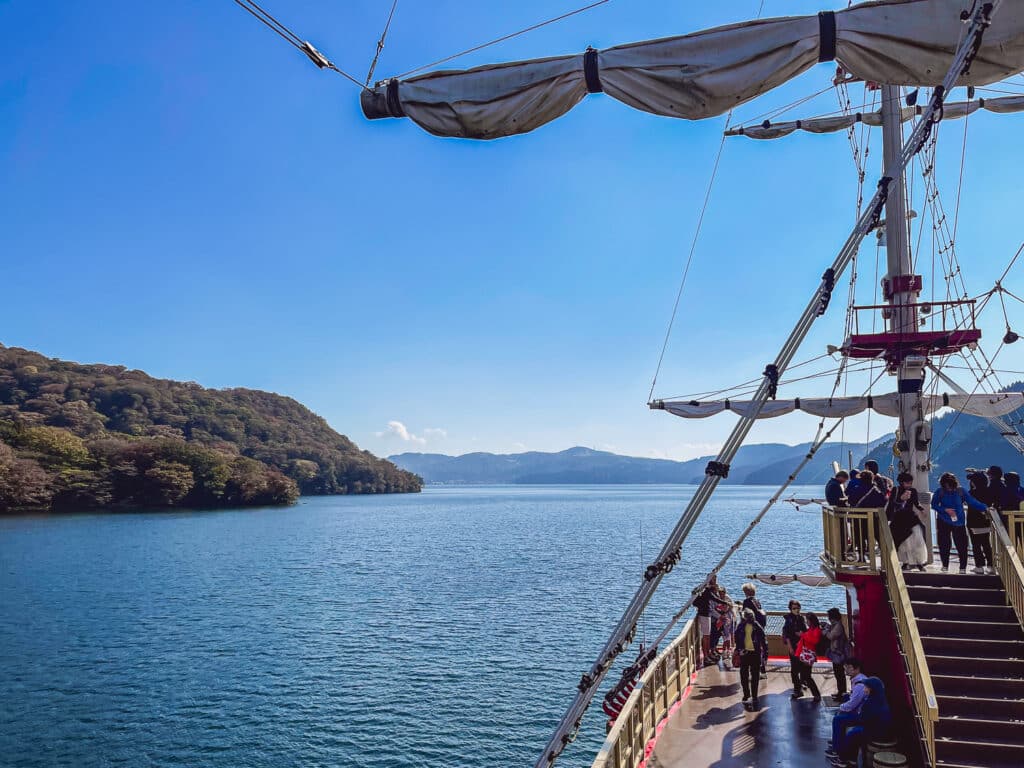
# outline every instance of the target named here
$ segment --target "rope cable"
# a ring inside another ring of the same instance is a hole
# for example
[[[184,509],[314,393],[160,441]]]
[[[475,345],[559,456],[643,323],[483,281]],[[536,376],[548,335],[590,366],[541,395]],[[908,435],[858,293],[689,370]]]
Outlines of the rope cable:
[[[365,87],[369,86],[371,80],[384,46],[387,35],[395,12],[398,0],[393,0],[392,6],[386,23],[380,38],[377,43],[376,51],[369,68],[365,83]]]
[[[252,0],[232,0],[238,5],[302,53],[320,69],[330,69],[364,90],[368,87],[350,74],[340,68],[308,42],[303,40],[269,13]]]
[[[432,68],[469,54],[506,41],[592,9],[610,2],[612,0],[597,0],[597,1],[577,9],[560,15],[517,31],[467,49],[460,52],[412,69],[395,76],[396,79],[402,79],[424,70]]]

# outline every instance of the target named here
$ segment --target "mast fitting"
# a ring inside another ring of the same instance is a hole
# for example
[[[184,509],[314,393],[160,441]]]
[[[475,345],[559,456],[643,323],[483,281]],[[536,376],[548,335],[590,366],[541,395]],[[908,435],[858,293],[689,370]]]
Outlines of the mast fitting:
[[[727,478],[729,473],[730,465],[729,463],[714,461],[710,461],[705,470],[705,475],[713,477]]]

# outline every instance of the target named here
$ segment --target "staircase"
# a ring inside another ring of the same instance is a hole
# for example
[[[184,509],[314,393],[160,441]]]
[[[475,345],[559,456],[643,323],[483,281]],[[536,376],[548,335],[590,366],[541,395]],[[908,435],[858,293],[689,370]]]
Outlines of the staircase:
[[[923,572],[903,572],[938,703],[939,719],[935,735],[937,765],[946,768],[1021,768],[1024,764],[1024,633],[1012,607],[1008,606],[1000,576],[964,575]]]

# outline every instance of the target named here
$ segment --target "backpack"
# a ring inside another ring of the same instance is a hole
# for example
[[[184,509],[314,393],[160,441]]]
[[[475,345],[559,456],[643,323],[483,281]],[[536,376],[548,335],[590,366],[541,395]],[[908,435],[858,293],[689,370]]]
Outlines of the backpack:
[[[822,632],[821,637],[815,648],[816,653],[821,656],[825,656],[829,653],[831,645],[831,639],[827,636],[831,626],[825,622],[821,627]]]

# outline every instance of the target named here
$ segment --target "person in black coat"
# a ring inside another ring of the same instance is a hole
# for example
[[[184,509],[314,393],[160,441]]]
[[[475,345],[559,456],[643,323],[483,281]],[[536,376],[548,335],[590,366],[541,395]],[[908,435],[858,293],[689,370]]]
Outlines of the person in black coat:
[[[800,602],[796,600],[791,600],[788,605],[789,611],[785,618],[781,635],[789,653],[791,677],[794,698],[799,698],[803,693],[803,688],[800,677],[800,662],[796,655],[796,650],[802,634],[806,631],[807,627],[804,617],[800,614],[801,608]]]
[[[994,563],[990,535],[990,520],[988,511],[982,511],[968,506],[966,523],[975,564],[974,573],[982,574],[988,571],[994,572]],[[990,487],[988,474],[976,472],[969,475],[970,493],[977,500],[990,507],[997,505],[1000,490]]]
[[[887,504],[887,496],[875,483],[874,473],[866,469],[860,473],[861,487],[868,489],[853,506],[857,508],[884,508]],[[868,527],[865,521],[856,520],[853,525],[854,531],[854,539],[859,548],[858,555],[861,562],[867,561],[869,554]]]
[[[835,476],[828,481],[825,487],[825,495],[827,503],[833,507],[842,507],[848,505],[845,489],[845,485],[849,479],[849,473],[844,470],[840,470]]]
[[[734,634],[735,647],[740,655],[740,674],[743,693],[743,704],[754,710],[758,709],[758,688],[763,657],[767,655],[767,643],[764,629],[752,609],[743,609],[741,621]]]
[[[905,571],[913,565],[923,572],[928,556],[928,549],[926,541],[926,529],[920,515],[925,510],[919,501],[918,491],[913,487],[913,475],[904,472],[897,477],[899,486],[891,493],[886,506],[886,514],[898,556]]]

